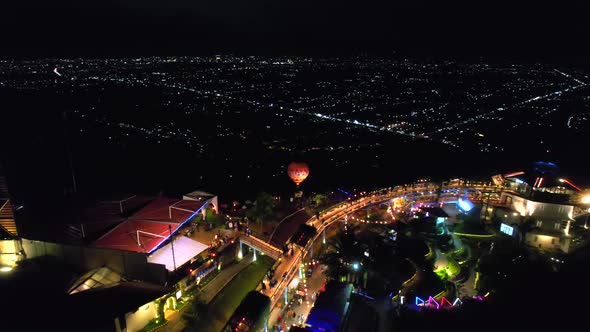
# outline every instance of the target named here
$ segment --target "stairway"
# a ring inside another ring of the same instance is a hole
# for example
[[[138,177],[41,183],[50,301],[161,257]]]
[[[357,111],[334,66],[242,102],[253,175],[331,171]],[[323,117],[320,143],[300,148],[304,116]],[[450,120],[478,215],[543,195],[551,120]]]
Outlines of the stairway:
[[[7,231],[13,235],[18,236],[17,228],[14,217],[12,205],[9,199],[0,199],[0,225]]]

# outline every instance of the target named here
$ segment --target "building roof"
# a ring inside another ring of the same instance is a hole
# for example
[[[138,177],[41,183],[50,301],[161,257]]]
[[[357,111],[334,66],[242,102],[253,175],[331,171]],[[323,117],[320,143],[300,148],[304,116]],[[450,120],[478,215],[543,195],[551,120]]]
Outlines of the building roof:
[[[69,294],[73,294],[91,289],[110,285],[118,283],[122,279],[120,274],[105,266],[100,268],[94,269],[88,272],[76,280],[70,288],[68,292]]]
[[[143,282],[119,282],[119,283],[104,287],[91,289],[84,292],[80,292],[70,295],[70,303],[80,311],[86,312],[90,317],[95,313],[110,317],[114,319],[117,315],[122,315],[126,313],[134,311],[145,304],[150,302],[166,294],[170,293],[173,289]]]
[[[227,322],[221,332],[238,332],[257,331],[255,327],[261,323],[261,319],[266,322],[269,314],[271,301],[269,297],[256,291],[250,291],[241,302]]]
[[[305,224],[312,216],[307,211],[307,209],[301,209],[282,220],[271,235],[269,242],[276,246],[281,247],[287,243],[292,237],[292,236],[302,224]]]
[[[203,191],[196,190],[196,191],[191,192],[184,195],[185,196],[194,199],[207,199],[215,197],[215,195],[207,192]]]
[[[448,218],[449,216],[442,208],[438,207],[421,207],[421,210],[424,212],[428,212],[429,214],[430,215],[434,217],[441,217]]]
[[[180,227],[180,223],[170,222],[166,222],[139,220],[127,220],[117,226],[94,242],[92,246],[113,249],[146,253],[150,253],[166,240],[166,239]]]
[[[315,235],[317,231],[315,227],[304,224],[301,224],[291,238],[291,242],[301,246],[305,247],[311,238]]]
[[[329,331],[336,332],[340,330],[340,326],[345,315],[348,303],[352,289],[350,285],[344,283],[333,281],[326,284],[326,291],[321,293],[317,298],[315,303],[309,314],[305,324],[310,327],[314,331]]]
[[[117,226],[94,242],[93,246],[98,247],[147,253],[151,253],[165,241],[171,234],[175,232],[187,221],[202,209],[209,201],[193,201],[163,198],[159,198],[152,202],[128,219]]]
[[[166,269],[169,271],[175,271],[175,266],[178,268],[202,252],[208,249],[208,245],[193,240],[185,236],[181,236],[174,239],[174,254],[172,251],[172,245],[169,243],[153,253],[148,258],[148,262],[165,265]]]

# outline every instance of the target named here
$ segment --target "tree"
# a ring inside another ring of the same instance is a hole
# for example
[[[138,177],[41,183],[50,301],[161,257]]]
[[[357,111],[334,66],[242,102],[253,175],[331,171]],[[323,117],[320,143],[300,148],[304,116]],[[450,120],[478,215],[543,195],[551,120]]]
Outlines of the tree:
[[[263,221],[270,219],[275,216],[276,212],[276,208],[278,204],[272,195],[265,192],[261,192],[257,197],[253,207],[246,213],[247,217],[257,222],[262,226]]]
[[[207,304],[203,301],[195,298],[191,303],[190,306],[184,314],[183,318],[188,326],[195,327],[198,322],[202,321],[208,317],[209,311]]]
[[[320,262],[328,267],[327,276],[333,279],[338,279],[351,271],[350,264],[357,263],[366,263],[366,258],[363,254],[361,247],[358,243],[355,233],[358,226],[354,225],[348,225],[346,230],[341,231],[335,236],[328,241],[328,248],[324,254],[319,259]]]
[[[321,194],[316,194],[313,198],[313,202],[314,202],[316,206],[321,206],[326,203],[327,200],[327,196],[324,194],[323,194],[319,193]]]

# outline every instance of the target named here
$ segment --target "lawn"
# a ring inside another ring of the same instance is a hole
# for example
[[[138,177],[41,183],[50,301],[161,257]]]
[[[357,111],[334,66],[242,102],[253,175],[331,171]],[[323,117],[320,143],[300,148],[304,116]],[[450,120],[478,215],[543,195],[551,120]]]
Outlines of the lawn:
[[[273,260],[267,256],[259,256],[257,261],[251,264],[234,278],[213,300],[209,305],[209,314],[205,322],[198,322],[199,331],[208,332],[217,332],[221,330],[247,293],[256,288],[262,279],[267,270],[272,266]]]

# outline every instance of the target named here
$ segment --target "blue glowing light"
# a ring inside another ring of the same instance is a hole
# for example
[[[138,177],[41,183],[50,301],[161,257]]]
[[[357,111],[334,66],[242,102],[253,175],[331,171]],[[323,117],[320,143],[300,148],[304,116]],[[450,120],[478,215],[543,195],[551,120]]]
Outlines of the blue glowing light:
[[[457,203],[460,209],[466,212],[468,212],[473,209],[474,205],[468,200],[467,199],[463,200],[464,199],[459,199]]]
[[[418,306],[423,306],[425,302],[424,300],[416,296],[415,301],[415,305]]]
[[[354,263],[353,265],[353,269],[358,270],[359,268],[359,264],[358,263]]]
[[[184,224],[190,220],[204,208],[211,202],[207,201],[206,203],[202,205],[199,209],[192,214],[181,223],[179,225],[176,229],[176,230],[181,229]],[[150,254],[154,252],[159,249],[162,244],[167,240],[169,239],[172,234],[168,234],[166,237],[161,240],[159,244],[152,249],[148,254]]]
[[[354,197],[354,195],[340,188],[338,188],[336,189],[350,197]]]
[[[501,223],[500,230],[502,232],[508,235],[512,236],[513,234],[514,228],[503,223]]]

